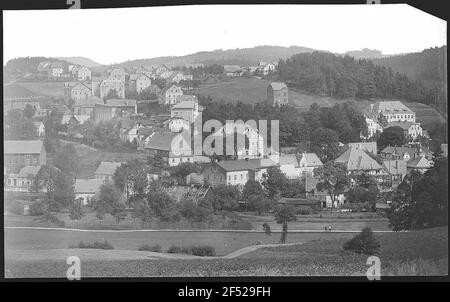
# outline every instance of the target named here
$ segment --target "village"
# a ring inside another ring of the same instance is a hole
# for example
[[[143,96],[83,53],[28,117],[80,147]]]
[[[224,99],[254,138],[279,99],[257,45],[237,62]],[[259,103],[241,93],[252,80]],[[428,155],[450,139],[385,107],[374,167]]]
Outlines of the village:
[[[168,169],[187,163],[192,171],[184,179],[167,184],[165,188],[178,202],[186,196],[193,196],[196,205],[206,194],[194,194],[190,192],[209,192],[219,185],[235,186],[241,193],[249,179],[261,183],[269,169],[278,169],[289,180],[299,180],[304,187],[304,192],[294,197],[278,197],[277,203],[288,204],[299,208],[324,209],[336,208],[340,211],[347,211],[348,205],[354,202],[347,193],[356,183],[358,174],[368,175],[373,178],[377,194],[372,199],[372,210],[389,207],[389,195],[406,177],[414,172],[425,173],[433,164],[433,154],[419,138],[430,139],[428,132],[416,120],[415,113],[399,101],[379,101],[372,105],[365,117],[367,133],[361,133],[360,140],[339,145],[340,153],[330,161],[343,164],[351,178],[350,184],[333,195],[329,190],[316,188],[319,180],[313,171],[325,165],[315,153],[304,150],[300,152],[296,146],[283,146],[276,152],[265,154],[263,148],[263,138],[256,129],[242,133],[247,139],[247,144],[226,159],[195,154],[186,140],[173,145],[172,140],[185,129],[189,129],[204,109],[192,89],[193,75],[161,65],[150,68],[139,67],[129,71],[122,68],[110,68],[100,77],[95,77],[88,67],[46,61],[39,64],[36,74],[45,75],[52,79],[64,79],[64,104],[58,106],[65,109],[60,119],[57,136],[74,144],[84,143],[94,148],[100,146],[100,142],[86,140],[86,135],[95,124],[120,120],[120,141],[141,158],[152,157],[162,159],[162,165],[145,176],[150,181],[169,175]],[[46,119],[51,115],[52,105],[37,98],[18,95],[5,98],[5,114],[10,110],[24,110],[31,107],[34,112],[32,119],[37,134],[35,140],[5,141],[5,172],[4,183],[6,191],[28,192],[32,190],[34,180],[40,168],[47,164],[46,151],[44,140]],[[101,161],[93,174],[87,177],[74,179],[74,199],[87,206],[98,194],[103,183],[112,181],[117,168],[127,162]],[[241,77],[245,74],[262,77],[276,73],[276,63],[260,62],[258,66],[241,67],[236,65],[224,65],[223,72],[225,77]],[[267,97],[265,101],[276,107],[289,105],[289,88],[284,82],[271,82],[267,88]],[[386,146],[380,149],[373,137],[392,127],[401,128],[407,144],[399,146]],[[236,200],[242,209],[248,203],[243,200]],[[447,156],[447,144],[442,144],[443,156]],[[154,115],[146,108],[148,104],[156,109]],[[215,134],[221,134],[224,129],[215,129]],[[124,204],[131,205],[126,199]],[[200,64],[195,68],[205,67]]]

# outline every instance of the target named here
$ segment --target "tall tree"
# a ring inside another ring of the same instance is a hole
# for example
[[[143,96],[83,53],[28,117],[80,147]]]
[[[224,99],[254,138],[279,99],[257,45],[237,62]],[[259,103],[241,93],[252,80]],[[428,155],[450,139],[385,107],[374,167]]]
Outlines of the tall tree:
[[[350,183],[350,178],[348,174],[347,169],[345,165],[341,163],[337,163],[333,161],[329,161],[322,166],[318,167],[314,170],[314,174],[319,180],[316,186],[318,191],[326,191],[330,197],[331,201],[331,210],[337,205],[338,201],[338,195],[343,194],[348,187]]]

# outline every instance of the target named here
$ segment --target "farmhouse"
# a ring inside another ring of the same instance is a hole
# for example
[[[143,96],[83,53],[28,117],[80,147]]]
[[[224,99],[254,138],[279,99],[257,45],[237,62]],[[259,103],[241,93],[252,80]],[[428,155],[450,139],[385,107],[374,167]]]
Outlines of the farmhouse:
[[[183,95],[183,92],[180,86],[172,85],[163,89],[160,94],[159,99],[159,104],[166,105],[172,105],[176,103],[179,96]]]
[[[94,174],[94,178],[97,180],[105,181],[109,181],[113,179],[112,178],[117,168],[121,166],[122,162],[110,162],[102,161],[96,170]]]
[[[46,164],[46,151],[44,146],[43,141],[39,140],[5,140],[4,143],[4,169],[5,174],[12,173],[17,173],[21,169],[26,166],[41,166]]]
[[[267,97],[268,101],[272,103],[275,106],[285,105],[288,104],[288,88],[286,84],[281,82],[273,82],[268,86],[267,91]]]
[[[152,82],[151,79],[151,78],[144,74],[139,74],[135,81],[136,88],[136,92],[139,94],[144,90],[149,87],[150,87]]]
[[[364,172],[373,175],[384,175],[387,173],[384,169],[376,160],[371,157],[364,151],[356,147],[349,148],[336,159],[335,158],[335,162],[345,164],[349,172]]]
[[[267,75],[271,73],[275,70],[275,66],[276,67],[274,63],[270,63],[260,62],[260,63],[257,70],[259,74],[266,76]]]

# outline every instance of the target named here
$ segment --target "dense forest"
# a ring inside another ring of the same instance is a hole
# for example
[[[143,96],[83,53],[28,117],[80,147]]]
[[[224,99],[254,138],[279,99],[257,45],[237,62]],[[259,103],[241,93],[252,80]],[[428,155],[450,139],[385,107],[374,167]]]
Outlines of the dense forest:
[[[340,56],[329,53],[319,52],[307,53],[297,54],[286,60],[280,59],[278,68],[281,79],[289,84],[294,85],[308,92],[321,95],[326,95],[341,98],[393,98],[414,101],[430,105],[443,104],[442,96],[438,86],[434,86],[430,88],[426,86],[420,81],[411,79],[407,76],[398,72],[394,72],[392,68],[376,65],[373,61],[363,59],[357,60],[349,56]]]

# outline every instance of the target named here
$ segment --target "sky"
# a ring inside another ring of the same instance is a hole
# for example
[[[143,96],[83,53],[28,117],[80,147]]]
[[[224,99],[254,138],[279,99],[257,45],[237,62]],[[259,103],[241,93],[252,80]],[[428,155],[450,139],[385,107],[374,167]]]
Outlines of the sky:
[[[407,5],[364,5],[203,5],[114,9],[88,9],[5,11],[3,16],[4,52],[4,64],[11,58],[29,56],[61,57],[66,56],[84,56],[102,64],[118,63],[128,60],[166,56],[179,56],[201,51],[254,47],[260,45],[301,46],[341,53],[351,50],[366,48],[381,50],[384,54],[395,54],[421,51],[426,48],[446,45],[446,21]]]

